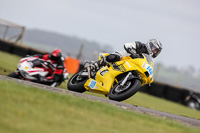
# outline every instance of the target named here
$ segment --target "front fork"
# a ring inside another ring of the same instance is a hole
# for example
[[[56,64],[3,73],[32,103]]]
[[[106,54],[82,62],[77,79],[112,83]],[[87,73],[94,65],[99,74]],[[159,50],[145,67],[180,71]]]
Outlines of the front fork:
[[[88,73],[89,80],[91,77],[91,70],[89,66],[87,67]]]
[[[132,74],[133,73],[129,72],[120,84],[120,86],[124,86],[124,85],[127,81],[128,79]]]
[[[141,79],[140,75],[136,74],[138,75],[134,75],[132,72],[128,72],[128,73],[124,79],[123,79],[119,85],[121,86],[125,86],[123,85],[128,81],[126,80],[136,79],[140,79],[141,81]]]

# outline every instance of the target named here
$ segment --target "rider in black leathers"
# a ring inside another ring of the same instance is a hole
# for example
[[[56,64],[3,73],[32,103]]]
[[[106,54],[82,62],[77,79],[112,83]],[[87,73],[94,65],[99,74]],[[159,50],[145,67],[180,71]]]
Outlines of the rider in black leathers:
[[[89,64],[89,65],[91,68],[92,69],[98,70],[101,66],[105,66],[107,62],[115,62],[120,60],[124,57],[129,56],[133,58],[137,58],[142,56],[142,53],[148,54],[149,55],[153,57],[153,58],[157,57],[160,53],[162,49],[162,45],[161,42],[156,39],[151,39],[145,44],[138,41],[127,43],[124,44],[124,50],[119,52],[115,52],[105,57],[105,59],[92,63]],[[87,64],[86,62],[85,67],[88,67],[88,63]]]

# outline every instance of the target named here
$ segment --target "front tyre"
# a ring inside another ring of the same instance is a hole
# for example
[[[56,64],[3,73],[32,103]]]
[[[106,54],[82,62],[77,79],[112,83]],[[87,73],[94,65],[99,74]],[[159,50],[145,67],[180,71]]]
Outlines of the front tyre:
[[[118,84],[114,85],[113,89],[112,87],[109,93],[109,99],[112,100],[118,101],[122,101],[126,99],[127,99],[132,96],[140,89],[141,85],[141,81],[138,79],[133,79],[135,80],[130,81],[132,80],[127,81],[123,86],[121,86]]]
[[[14,72],[7,75],[9,77],[20,79],[20,74],[18,72]]]
[[[88,77],[84,77],[80,75],[83,71],[81,71],[77,73],[72,76],[69,80],[67,85],[68,89],[69,90],[82,93],[86,91],[86,89],[84,87],[85,82],[88,80]]]

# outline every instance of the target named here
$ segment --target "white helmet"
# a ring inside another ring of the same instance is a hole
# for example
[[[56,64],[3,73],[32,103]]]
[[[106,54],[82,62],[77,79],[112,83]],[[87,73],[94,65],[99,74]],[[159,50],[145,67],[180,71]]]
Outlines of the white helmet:
[[[147,47],[149,54],[151,54],[153,58],[157,57],[160,53],[162,49],[162,45],[161,42],[156,39],[150,39],[147,43]]]

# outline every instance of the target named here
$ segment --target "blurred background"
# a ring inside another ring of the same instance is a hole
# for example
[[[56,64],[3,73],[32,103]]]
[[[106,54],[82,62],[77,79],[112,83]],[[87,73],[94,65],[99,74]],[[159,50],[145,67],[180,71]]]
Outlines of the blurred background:
[[[15,1],[11,0],[0,0],[0,18],[1,22],[0,27],[0,38],[6,40],[19,42],[22,45],[38,49],[49,52],[56,48],[61,49],[64,54],[80,60],[97,60],[98,52],[111,52],[123,50],[123,44],[128,42],[139,41],[145,43],[152,38],[157,38],[163,45],[163,50],[159,56],[155,59],[155,68],[154,73],[155,81],[163,82],[172,85],[189,89],[200,93],[200,63],[198,60],[198,54],[200,46],[199,42],[200,26],[200,0],[167,0],[153,0],[149,1],[141,0],[100,0],[33,0],[19,0]],[[16,35],[20,35],[20,39],[16,39]],[[9,29],[6,25],[10,25]]]

